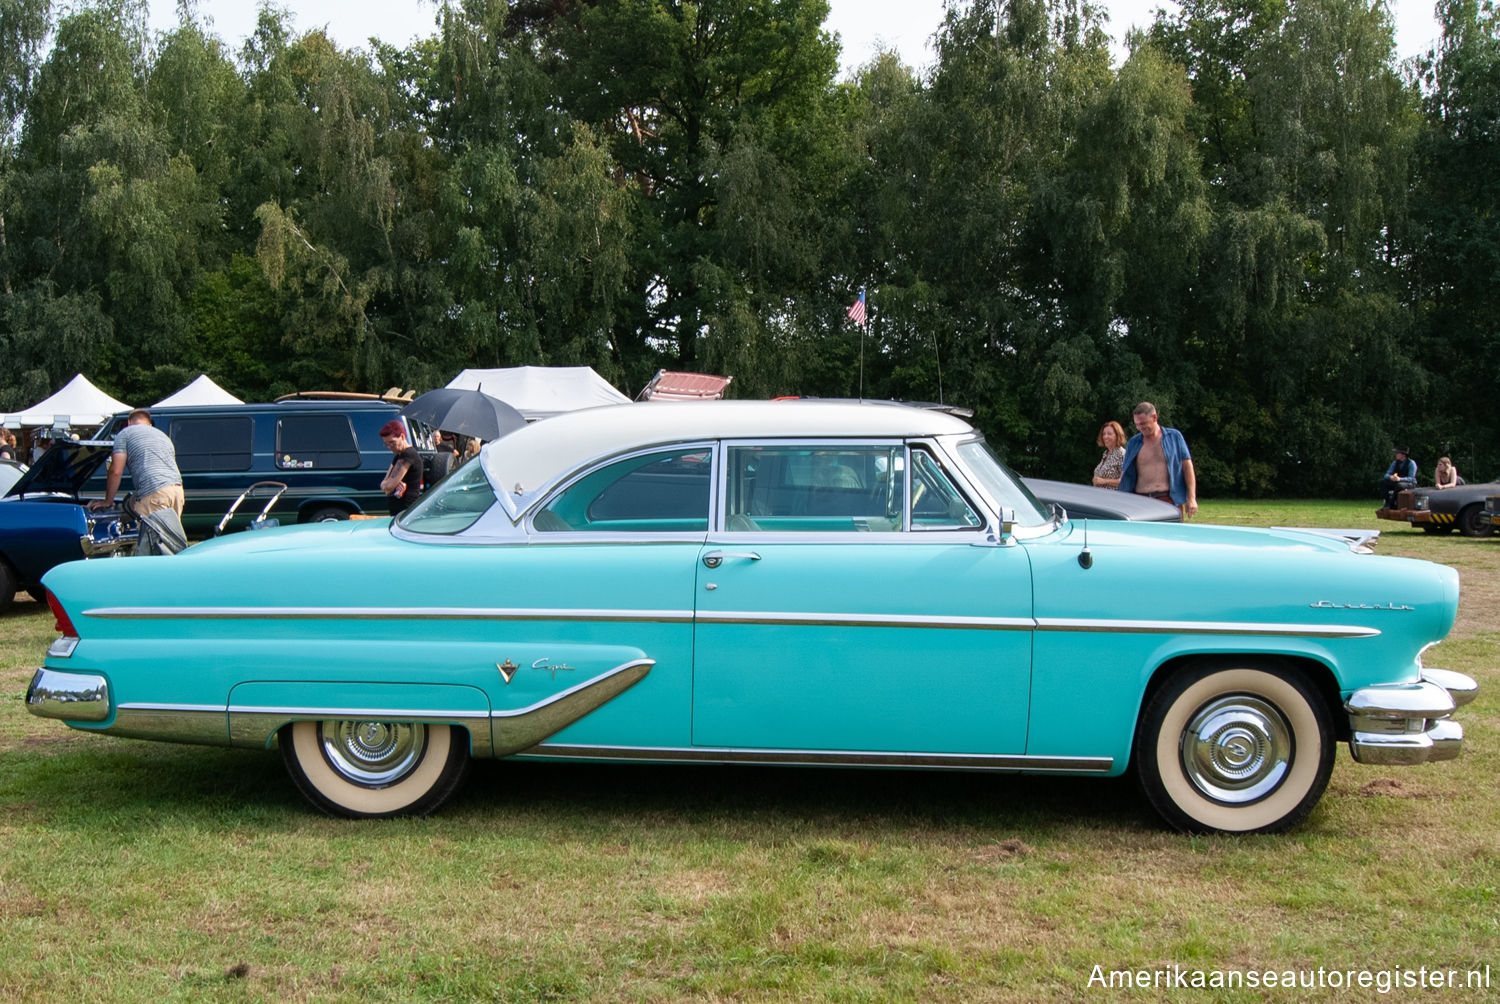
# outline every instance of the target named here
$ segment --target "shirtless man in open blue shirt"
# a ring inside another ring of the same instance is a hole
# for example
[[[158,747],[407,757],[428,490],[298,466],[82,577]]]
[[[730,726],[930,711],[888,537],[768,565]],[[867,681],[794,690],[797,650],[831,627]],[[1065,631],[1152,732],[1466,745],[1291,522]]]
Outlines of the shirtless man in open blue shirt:
[[[1172,502],[1180,508],[1184,520],[1197,513],[1196,480],[1190,452],[1183,436],[1177,429],[1160,426],[1156,407],[1151,402],[1140,402],[1133,411],[1133,422],[1139,432],[1128,441],[1123,461],[1123,469],[1118,490],[1132,492]]]

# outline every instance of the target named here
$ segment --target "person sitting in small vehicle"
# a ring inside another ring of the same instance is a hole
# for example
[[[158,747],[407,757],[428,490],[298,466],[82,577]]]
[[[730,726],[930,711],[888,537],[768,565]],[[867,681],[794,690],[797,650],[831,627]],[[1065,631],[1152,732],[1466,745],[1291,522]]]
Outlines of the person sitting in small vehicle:
[[[1385,508],[1395,508],[1397,492],[1415,488],[1418,469],[1416,462],[1409,457],[1407,447],[1395,447],[1395,455],[1382,480],[1380,490],[1385,494]]]
[[[1449,457],[1444,456],[1439,459],[1436,466],[1434,476],[1435,480],[1434,487],[1438,489],[1452,488],[1465,483],[1456,470]]]

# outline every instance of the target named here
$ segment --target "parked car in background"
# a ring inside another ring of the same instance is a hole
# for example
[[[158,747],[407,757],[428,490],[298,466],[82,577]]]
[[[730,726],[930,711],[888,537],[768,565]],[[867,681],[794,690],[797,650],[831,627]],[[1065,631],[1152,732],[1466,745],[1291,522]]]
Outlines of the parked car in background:
[[[1121,492],[1096,486],[1029,477],[1021,480],[1041,501],[1061,505],[1070,519],[1100,519],[1157,522],[1182,522],[1180,508],[1170,503],[1130,492]]]
[[[1453,488],[1441,489],[1421,487],[1397,493],[1397,507],[1376,509],[1377,518],[1406,522],[1430,533],[1447,533],[1456,529],[1467,537],[1489,537],[1494,531],[1494,522],[1485,516],[1487,499],[1500,491],[1500,482],[1492,481],[1478,484],[1464,484]]]
[[[91,514],[80,501],[79,489],[108,459],[111,445],[106,442],[59,440],[29,468],[0,460],[0,476],[17,475],[0,499],[0,613],[9,608],[18,590],[40,595],[41,576],[58,564],[112,551],[119,542],[117,533],[122,514],[118,508]]]
[[[1381,556],[1314,533],[1118,520],[1080,525],[1039,501],[961,418],[907,407],[809,402],[607,406],[546,419],[492,442],[396,520],[285,527],[202,542],[167,561],[69,563],[45,577],[61,632],[26,694],[29,711],[82,730],[157,740],[280,750],[296,786],[329,813],[365,817],[431,812],[455,793],[471,758],[953,769],[1138,778],[1149,801],[1174,827],[1237,833],[1283,831],[1307,817],[1328,783],[1340,741],[1360,762],[1391,767],[1457,757],[1464,731],[1449,715],[1477,692],[1472,679],[1424,664],[1457,616],[1458,573],[1440,564]]]
[[[28,465],[20,461],[5,459],[0,459],[0,496],[7,494],[20,478],[28,469]]]
[[[1487,496],[1483,513],[1484,517],[1488,519],[1492,526],[1500,526],[1500,493]]]
[[[253,483],[271,480],[289,485],[270,515],[284,524],[343,520],[354,514],[387,515],[387,504],[379,484],[392,459],[377,433],[382,425],[401,416],[398,405],[380,400],[291,400],[265,404],[220,405],[154,409],[152,422],[172,439],[185,490],[184,528],[193,538],[207,535],[241,493]],[[121,412],[100,429],[100,438],[112,437],[129,415]],[[103,496],[105,471],[101,469],[86,487],[86,492]],[[121,495],[130,488],[128,473],[121,487]]]

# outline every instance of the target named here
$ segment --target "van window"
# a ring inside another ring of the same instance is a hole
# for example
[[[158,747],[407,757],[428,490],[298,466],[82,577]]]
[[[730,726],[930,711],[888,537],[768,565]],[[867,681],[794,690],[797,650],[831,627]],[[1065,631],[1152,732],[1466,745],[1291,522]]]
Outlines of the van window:
[[[344,413],[318,415],[289,415],[281,418],[278,427],[278,442],[276,450],[276,467],[283,469],[352,469],[360,467],[361,459],[352,424]]]
[[[177,418],[170,423],[170,434],[176,453],[178,467],[181,472],[221,472],[250,470],[252,463],[252,442],[253,420],[248,416]]]

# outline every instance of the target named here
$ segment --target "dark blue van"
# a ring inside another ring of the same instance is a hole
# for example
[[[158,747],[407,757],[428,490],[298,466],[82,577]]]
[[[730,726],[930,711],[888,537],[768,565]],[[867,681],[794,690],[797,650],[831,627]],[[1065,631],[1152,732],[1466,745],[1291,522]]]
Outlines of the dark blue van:
[[[269,514],[283,524],[339,520],[358,514],[386,516],[386,499],[378,486],[393,459],[378,435],[383,424],[401,417],[398,405],[378,400],[317,400],[293,399],[265,404],[193,406],[152,409],[153,424],[173,440],[185,493],[184,529],[193,537],[207,536],[243,491],[260,480],[283,482],[289,487]],[[229,529],[237,529],[260,511],[267,498],[259,496],[245,501]],[[95,437],[105,440],[126,423],[128,412],[112,416]],[[87,494],[103,496],[106,472],[103,468],[86,485]],[[129,488],[128,472],[119,491],[122,496]]]

